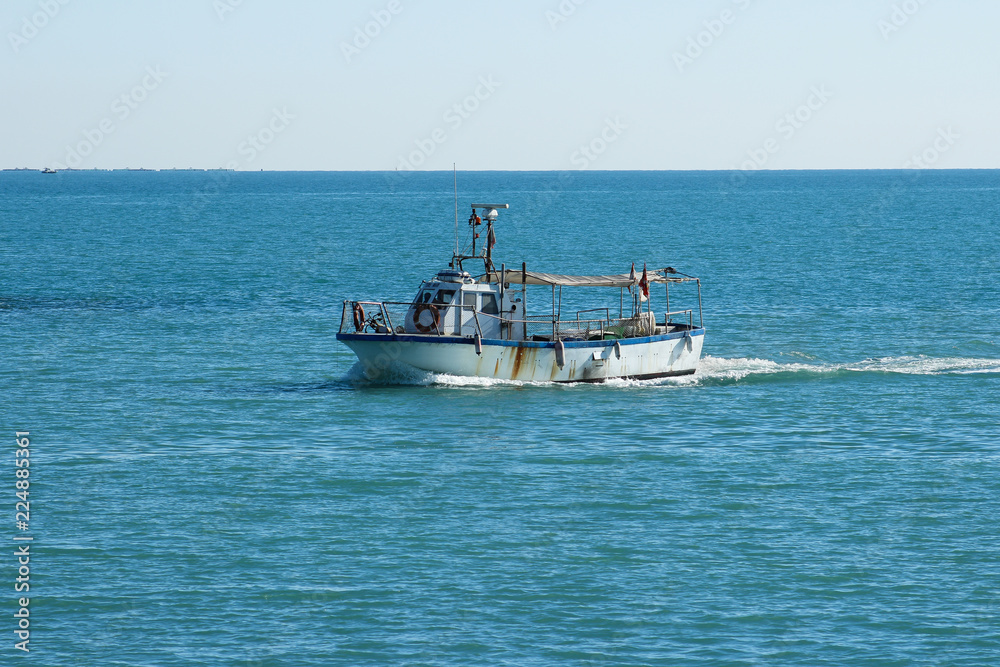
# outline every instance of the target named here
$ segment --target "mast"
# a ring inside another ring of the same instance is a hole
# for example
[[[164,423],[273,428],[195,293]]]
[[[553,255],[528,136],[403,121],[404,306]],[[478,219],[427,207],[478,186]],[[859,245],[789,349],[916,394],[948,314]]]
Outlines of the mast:
[[[494,224],[499,215],[497,209],[509,209],[509,204],[471,204],[472,210],[468,221],[472,237],[472,255],[463,254],[457,250],[453,256],[452,265],[456,265],[460,268],[464,259],[483,259],[487,275],[496,271],[492,261],[492,247],[496,241],[496,237],[494,229]],[[478,228],[485,218],[487,225],[487,237],[484,241],[484,245],[481,255],[477,250],[476,240],[479,236]],[[478,213],[478,209],[482,209],[482,218]]]
[[[487,235],[485,245],[485,268],[488,273],[494,270],[494,269],[491,257],[492,251],[492,247],[495,243],[495,234],[493,228],[493,220],[488,217],[487,222]]]
[[[472,206],[472,215],[470,218],[470,224],[473,228],[473,256],[477,256],[475,243],[477,236],[475,228],[485,219],[487,226],[487,235],[484,245],[484,259],[485,269],[488,274],[496,270],[492,262],[492,245],[496,243],[496,238],[494,230],[494,223],[499,218],[498,209],[509,209],[509,204],[474,204]],[[477,209],[484,209],[482,219],[477,214]]]
[[[477,214],[475,205],[473,205],[472,212],[470,216],[469,223],[472,230],[472,256],[477,257],[476,246],[476,240],[478,237],[476,227],[481,224],[481,219]]]

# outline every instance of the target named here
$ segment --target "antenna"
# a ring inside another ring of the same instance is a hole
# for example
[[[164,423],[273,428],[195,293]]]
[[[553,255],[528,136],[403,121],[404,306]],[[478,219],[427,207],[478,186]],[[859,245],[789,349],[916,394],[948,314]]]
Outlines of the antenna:
[[[454,179],[455,207],[455,255],[458,255],[459,251],[459,224],[458,203],[457,180],[457,163],[453,163]]]

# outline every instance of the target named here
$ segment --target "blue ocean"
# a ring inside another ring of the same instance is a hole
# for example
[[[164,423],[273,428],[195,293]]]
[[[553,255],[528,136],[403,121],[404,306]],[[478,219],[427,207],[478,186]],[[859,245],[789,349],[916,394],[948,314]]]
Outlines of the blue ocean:
[[[421,282],[446,266],[456,241],[453,173],[0,172],[0,423],[8,446],[0,482],[5,505],[0,662],[13,665],[300,666],[353,665],[872,665],[1000,665],[1000,171],[625,172],[458,172],[461,229],[472,202],[510,203],[497,226],[496,263],[558,273],[626,273],[631,265],[668,266],[702,279],[706,348],[697,374],[681,378],[566,385],[475,380],[400,370],[371,381],[350,351],[336,340],[344,299],[410,300]],[[30,527],[15,525],[15,432],[30,432]],[[31,537],[30,593],[16,593],[15,537]],[[15,648],[19,597],[30,595],[30,654]]]

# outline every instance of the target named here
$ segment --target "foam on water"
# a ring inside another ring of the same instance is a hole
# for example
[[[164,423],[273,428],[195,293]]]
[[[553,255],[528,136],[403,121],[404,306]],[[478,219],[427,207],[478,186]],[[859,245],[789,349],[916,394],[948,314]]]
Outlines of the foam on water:
[[[1000,373],[1000,359],[951,357],[937,358],[920,355],[866,359],[859,362],[839,363],[784,363],[758,358],[726,358],[707,356],[701,359],[696,375],[670,379],[674,383],[679,382],[693,384],[708,380],[737,381],[753,376],[784,374],[830,374],[842,372],[896,374],[915,375],[955,375]]]
[[[922,375],[956,375],[1000,373],[1000,359],[947,357],[943,358],[937,358],[921,356],[908,356],[868,359],[856,364],[845,364],[840,367],[846,370],[864,372],[877,372]]]
[[[376,385],[425,386],[438,385],[460,387],[480,387],[485,388],[499,386],[541,386],[558,383],[544,382],[531,382],[481,377],[462,376],[424,371],[399,362],[392,362],[375,376],[371,377],[367,376],[362,365],[357,361],[348,371],[342,381],[354,385]]]
[[[435,384],[459,387],[483,387],[506,386],[541,386],[553,384],[559,384],[551,382],[533,382],[503,379],[460,376],[445,374],[430,374],[433,382]]]
[[[750,358],[719,358],[708,356],[703,358],[697,373],[691,378],[696,381],[709,379],[738,381],[750,376],[789,373],[819,374],[845,372],[917,375],[955,375],[1000,373],[1000,359],[951,357],[937,358],[920,355],[866,359],[859,362],[839,363],[782,363],[764,359]]]
[[[804,372],[815,373],[830,370],[821,365],[804,363],[781,363],[770,360],[757,358],[721,358],[709,356],[705,356],[701,361],[694,377],[698,379],[710,379],[739,380],[752,375],[767,375],[779,373],[798,372]]]
[[[707,355],[700,361],[697,372],[692,375],[644,380],[613,378],[599,385],[606,387],[688,386],[715,383],[736,383],[749,377],[785,374],[832,374],[840,372],[901,374],[908,375],[963,375],[1000,373],[1000,359],[948,357],[907,356],[867,359],[857,362],[833,364],[792,362],[783,363],[761,358],[726,358]],[[375,379],[366,377],[360,363],[354,363],[344,381],[354,384],[472,387],[486,388],[500,386],[541,386],[561,384],[552,382],[535,382],[479,377],[470,377],[426,372],[398,363],[392,364]],[[590,383],[577,383],[593,387]]]

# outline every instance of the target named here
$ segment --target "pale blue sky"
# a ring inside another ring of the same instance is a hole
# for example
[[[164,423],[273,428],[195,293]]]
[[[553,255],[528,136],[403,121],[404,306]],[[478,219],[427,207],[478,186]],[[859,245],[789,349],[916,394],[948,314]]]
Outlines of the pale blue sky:
[[[846,168],[900,168],[917,155],[923,165],[938,168],[1000,168],[1000,40],[1000,4],[994,0],[841,0],[584,1],[366,0],[339,2],[312,0],[6,0],[0,9],[2,85],[0,167],[40,167],[73,161],[87,167],[214,167],[228,165],[250,170],[394,170],[403,160],[422,169],[509,170],[617,169]],[[362,48],[346,57],[342,48],[373,20],[372,11],[392,19]]]

